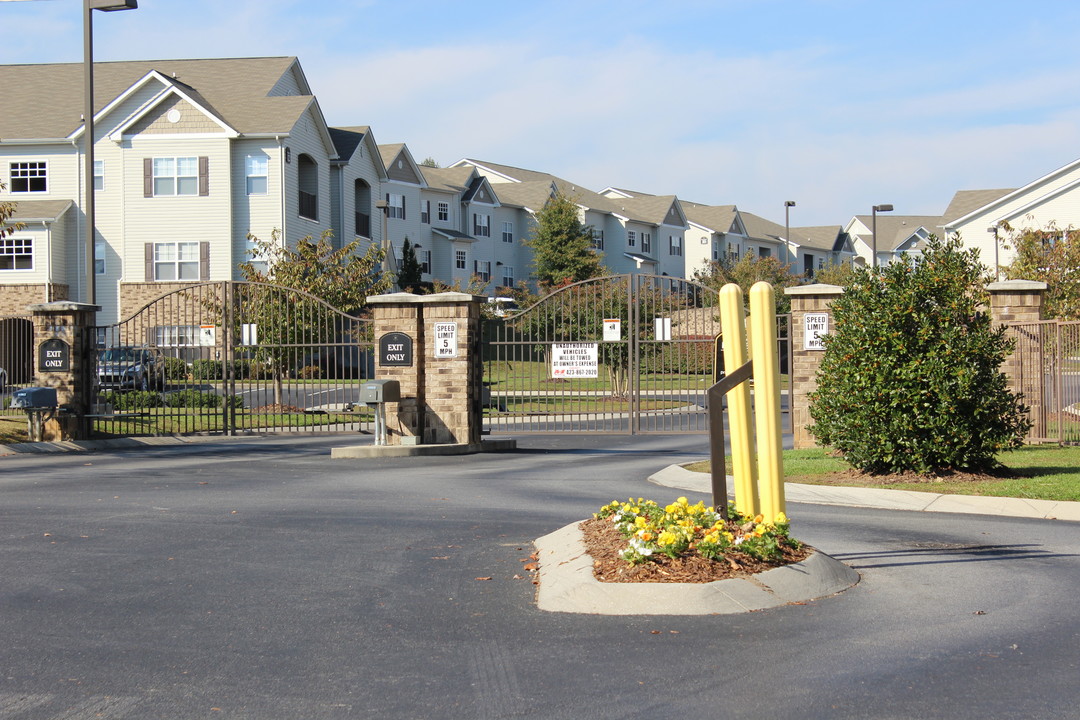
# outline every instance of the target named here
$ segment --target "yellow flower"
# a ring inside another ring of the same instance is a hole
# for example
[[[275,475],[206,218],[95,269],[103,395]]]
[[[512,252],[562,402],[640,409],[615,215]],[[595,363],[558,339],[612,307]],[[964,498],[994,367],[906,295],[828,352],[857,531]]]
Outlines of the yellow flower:
[[[661,532],[657,539],[658,546],[666,546],[674,544],[677,541],[678,537],[674,532],[666,531]]]
[[[704,542],[712,544],[717,544],[719,541],[719,534],[714,532],[705,535],[703,539]]]
[[[788,518],[784,512],[780,512],[776,517],[775,522],[777,524],[782,524],[788,522]]]
[[[758,514],[753,518],[753,522],[757,523],[761,523],[764,521],[764,517],[762,514]]]
[[[764,535],[766,531],[765,525],[759,525],[754,529],[753,533],[759,537]]]

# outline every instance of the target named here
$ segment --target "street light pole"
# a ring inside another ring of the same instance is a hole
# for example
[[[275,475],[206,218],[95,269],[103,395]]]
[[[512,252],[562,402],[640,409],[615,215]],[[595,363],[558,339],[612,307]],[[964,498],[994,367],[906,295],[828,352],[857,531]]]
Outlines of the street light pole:
[[[93,305],[96,301],[95,252],[96,235],[95,230],[96,214],[94,180],[94,112],[92,11],[97,10],[106,12],[137,9],[137,0],[84,0],[84,15],[83,19],[84,39],[84,165],[85,201],[84,207],[85,219],[85,282],[86,286],[84,297],[86,303]]]
[[[1000,281],[999,247],[999,240],[998,227],[995,223],[995,225],[987,229],[988,232],[993,234],[994,242],[994,253],[995,275],[995,281]]]
[[[882,204],[873,206],[872,211],[872,250],[873,254],[872,261],[872,267],[876,268],[878,265],[878,251],[877,244],[876,221],[876,214],[879,212],[888,212],[894,209],[892,204]]]
[[[790,208],[796,206],[795,201],[788,200],[784,202],[785,210],[785,244],[786,254],[785,261],[787,260],[787,256],[791,256],[790,237],[790,220],[789,216]]]

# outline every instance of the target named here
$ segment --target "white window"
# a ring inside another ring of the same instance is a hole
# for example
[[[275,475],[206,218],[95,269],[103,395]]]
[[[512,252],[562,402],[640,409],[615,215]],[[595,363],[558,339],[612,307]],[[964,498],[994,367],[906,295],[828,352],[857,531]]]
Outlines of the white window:
[[[104,160],[95,160],[93,170],[93,181],[95,191],[100,191],[104,190]]]
[[[388,206],[388,218],[405,219],[405,199],[403,195],[392,194],[388,194],[387,198]]]
[[[199,242],[165,242],[163,243],[154,243],[153,257],[154,267],[154,280],[161,281],[190,280],[199,281]]]
[[[490,237],[490,216],[485,214],[473,213],[473,235],[479,237]]]
[[[7,270],[33,270],[33,238],[6,238],[0,240],[0,271]]]
[[[636,243],[636,232],[627,230],[627,247],[635,247]]]
[[[95,240],[94,247],[94,259],[95,275],[104,275],[106,271],[106,263],[105,259],[106,255],[105,250],[105,243],[99,240]]]
[[[651,233],[641,233],[641,246],[642,252],[647,253],[651,252]]]
[[[421,201],[421,223],[426,224],[430,224],[430,201]]]
[[[513,222],[503,222],[502,237],[502,241],[508,243],[513,243]]]
[[[449,204],[446,202],[439,202],[437,206],[437,217],[439,221],[444,221],[444,222],[449,220]]]
[[[485,283],[490,282],[490,275],[491,261],[474,261],[474,274],[479,277],[480,280]]]
[[[200,326],[179,325],[177,326],[158,326],[154,327],[155,344],[160,347],[192,347],[200,345]]]
[[[502,285],[505,287],[511,288],[515,285],[514,271],[512,266],[504,265],[502,271]]]
[[[246,189],[248,195],[266,195],[268,192],[268,179],[269,157],[263,154],[253,154],[245,157]]]
[[[462,250],[455,250],[455,268],[461,270],[466,269],[467,265],[467,258],[466,251]]]
[[[423,250],[421,253],[420,260],[421,272],[424,274],[431,274],[431,251]]]
[[[29,162],[14,162],[10,164],[10,177],[9,190],[13,193],[43,193],[48,191],[47,176],[47,164],[43,161],[31,161]]]
[[[153,196],[192,196],[197,195],[199,190],[198,173],[198,157],[193,157],[153,158]]]
[[[601,251],[604,249],[604,230],[593,230],[593,239],[592,246],[594,250]]]

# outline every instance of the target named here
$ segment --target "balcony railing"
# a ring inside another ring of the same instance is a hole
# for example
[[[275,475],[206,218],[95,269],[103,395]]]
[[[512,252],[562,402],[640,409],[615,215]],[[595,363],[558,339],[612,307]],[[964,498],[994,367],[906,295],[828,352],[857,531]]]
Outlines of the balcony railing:
[[[359,212],[355,212],[355,232],[356,236],[371,238],[371,218],[369,214]]]
[[[304,191],[299,191],[299,216],[313,220],[318,220],[318,196]]]

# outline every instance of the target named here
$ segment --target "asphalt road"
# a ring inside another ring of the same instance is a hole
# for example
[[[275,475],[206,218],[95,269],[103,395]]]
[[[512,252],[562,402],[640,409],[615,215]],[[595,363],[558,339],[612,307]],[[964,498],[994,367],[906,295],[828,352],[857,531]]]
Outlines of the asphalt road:
[[[722,718],[1076,718],[1080,712],[1080,604],[1080,527],[1076,523],[792,505],[795,535],[860,570],[861,584],[835,597],[744,615],[701,617],[602,617],[540,613],[533,603],[534,587],[522,568],[533,539],[586,516],[604,502],[633,495],[668,500],[678,492],[646,484],[645,476],[673,462],[705,457],[704,437],[580,437],[522,437],[518,453],[364,461],[329,460],[329,449],[342,438],[231,441],[124,452],[0,458],[0,718],[24,720],[103,718],[637,718],[699,716]]]

